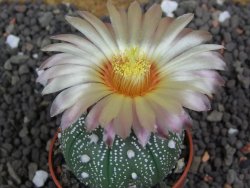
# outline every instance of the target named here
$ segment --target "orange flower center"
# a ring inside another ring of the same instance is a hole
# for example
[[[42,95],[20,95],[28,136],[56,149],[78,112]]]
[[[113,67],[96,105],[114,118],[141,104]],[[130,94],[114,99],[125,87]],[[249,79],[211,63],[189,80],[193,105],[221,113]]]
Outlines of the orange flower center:
[[[118,55],[114,55],[110,61],[104,63],[102,70],[100,72],[102,78],[107,86],[112,90],[117,93],[132,97],[138,96],[142,96],[154,89],[158,82],[159,82],[159,78],[157,68],[155,64],[147,58],[145,54],[140,52],[138,48],[132,48],[126,50],[122,53]]]

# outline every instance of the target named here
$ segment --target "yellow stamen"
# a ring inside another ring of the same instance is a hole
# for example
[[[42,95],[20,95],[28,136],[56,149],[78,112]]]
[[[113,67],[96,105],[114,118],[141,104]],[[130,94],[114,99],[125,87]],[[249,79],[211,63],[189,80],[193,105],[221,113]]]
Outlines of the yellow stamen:
[[[148,59],[144,53],[140,52],[139,48],[131,48],[126,50],[122,53],[114,56],[110,62],[104,64],[104,68],[101,74],[106,84],[113,90],[118,93],[133,97],[135,96],[139,96],[143,95],[155,85],[156,77],[156,72],[157,74],[156,68],[152,62]]]

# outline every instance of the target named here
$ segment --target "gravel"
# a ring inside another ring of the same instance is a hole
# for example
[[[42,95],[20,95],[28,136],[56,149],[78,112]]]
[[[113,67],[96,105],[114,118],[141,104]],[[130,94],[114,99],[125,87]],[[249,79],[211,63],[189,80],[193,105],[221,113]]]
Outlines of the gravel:
[[[43,46],[51,43],[49,36],[61,33],[75,33],[75,29],[71,28],[64,19],[64,15],[71,13],[76,9],[65,5],[52,6],[43,4],[40,0],[33,4],[28,3],[20,5],[16,3],[10,4],[2,2],[0,6],[0,81],[0,180],[0,188],[16,187],[25,188],[35,187],[32,181],[37,170],[49,172],[47,164],[48,145],[58,126],[60,117],[56,118],[49,118],[49,108],[54,96],[41,96],[42,86],[36,83],[37,73],[36,69],[48,55],[40,50]],[[188,12],[194,12],[196,18],[189,24],[189,28],[203,29],[213,33],[213,43],[225,44],[224,57],[229,69],[222,73],[226,83],[224,88],[219,89],[212,102],[212,111],[200,113],[190,112],[193,119],[193,134],[195,155],[191,170],[188,176],[186,187],[250,187],[250,153],[242,153],[242,148],[249,143],[250,91],[249,93],[250,79],[250,4],[244,6],[227,1],[220,5],[214,0],[176,0],[180,4],[174,13],[175,17]],[[8,33],[21,39],[17,48],[12,48],[5,43]],[[218,21],[219,12],[228,11],[231,17],[222,23]],[[45,181],[44,187],[54,188],[55,186],[50,176]],[[205,163],[201,159],[205,152],[209,153],[209,158]],[[151,0],[150,5],[155,1]]]

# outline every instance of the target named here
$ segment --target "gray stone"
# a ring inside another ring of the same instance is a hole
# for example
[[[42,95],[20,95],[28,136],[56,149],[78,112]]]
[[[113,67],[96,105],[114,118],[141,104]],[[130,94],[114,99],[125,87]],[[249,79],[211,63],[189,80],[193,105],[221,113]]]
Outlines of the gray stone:
[[[13,31],[15,26],[13,25],[15,24],[9,24],[6,28],[6,30],[5,28],[6,33],[12,33],[12,31]]]
[[[248,57],[248,56],[245,52],[241,51],[239,54],[239,58],[241,62],[242,60],[244,62]]]
[[[18,185],[21,184],[21,180],[15,172],[13,168],[9,162],[7,162],[7,169],[10,176]]]
[[[226,152],[226,156],[225,157],[224,162],[226,166],[230,166],[231,165],[233,161],[233,157],[236,151],[236,149],[227,144],[225,147]]]
[[[179,6],[189,11],[194,11],[197,6],[198,2],[193,0],[189,0],[185,1],[180,1]]]
[[[242,83],[245,89],[248,89],[250,85],[250,77],[246,77],[240,74],[238,75],[237,76],[238,80]]]
[[[25,135],[26,137],[29,132],[26,126],[24,126],[19,133],[19,135],[22,139],[23,137],[24,139]]]
[[[32,181],[34,177],[36,170],[37,172],[38,166],[36,163],[30,163],[28,166],[29,180],[31,180]]]
[[[227,44],[226,43],[225,49],[230,52],[231,52],[235,49],[236,45],[236,43],[231,42]]]
[[[233,80],[229,80],[226,84],[226,85],[228,88],[232,88],[236,86],[235,85],[236,81],[232,79]]]
[[[11,84],[14,85],[18,82],[19,82],[20,78],[17,76],[15,75],[11,77]]]
[[[232,28],[234,28],[238,26],[239,24],[239,16],[236,14],[232,16],[230,20],[231,20],[231,24]]]
[[[12,70],[12,66],[10,60],[7,60],[4,64],[4,69],[7,70]]]
[[[40,18],[39,16],[38,20],[41,26],[45,27],[49,25],[51,20],[52,20],[53,16],[54,15],[50,12],[48,12],[44,13]]]
[[[21,75],[29,73],[29,69],[27,65],[23,64],[25,65],[21,65],[18,70],[19,75]]]
[[[237,177],[237,173],[232,169],[228,170],[228,172],[226,178],[228,184],[233,184],[235,181]]]
[[[195,156],[193,159],[192,166],[191,164],[190,172],[194,173],[195,174],[196,174],[200,165],[201,161],[201,157],[199,156]]]
[[[223,113],[215,110],[213,111],[207,116],[207,120],[211,122],[217,122],[221,121],[223,117]]]
[[[25,62],[29,59],[29,56],[25,55],[16,55],[14,56],[13,56],[10,58],[10,62],[14,64],[21,64]]]

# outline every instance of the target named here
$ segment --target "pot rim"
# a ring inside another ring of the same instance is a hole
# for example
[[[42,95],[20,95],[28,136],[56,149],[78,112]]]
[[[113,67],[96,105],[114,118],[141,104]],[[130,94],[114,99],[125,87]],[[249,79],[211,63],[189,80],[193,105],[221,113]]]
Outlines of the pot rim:
[[[184,184],[188,173],[190,169],[193,159],[193,144],[192,135],[190,129],[187,129],[185,130],[188,142],[189,148],[189,153],[187,165],[186,165],[184,170],[181,176],[173,186],[172,188],[179,188],[183,187]],[[62,188],[61,184],[60,183],[55,174],[53,166],[53,153],[54,145],[56,141],[58,138],[58,132],[59,134],[61,132],[60,128],[59,128],[52,139],[50,145],[49,150],[48,161],[49,169],[52,179],[57,187],[58,188]]]

